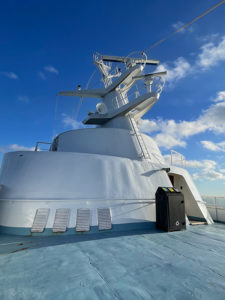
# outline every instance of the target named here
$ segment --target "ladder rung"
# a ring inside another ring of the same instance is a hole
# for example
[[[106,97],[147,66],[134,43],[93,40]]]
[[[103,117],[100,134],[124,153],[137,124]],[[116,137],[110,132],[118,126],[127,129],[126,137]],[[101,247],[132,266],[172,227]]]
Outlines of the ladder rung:
[[[141,157],[144,157],[146,159],[150,159],[150,156],[147,148],[145,144],[142,136],[135,121],[131,116],[130,119],[130,120],[132,124],[134,130],[134,134],[136,135],[138,141],[142,152]]]

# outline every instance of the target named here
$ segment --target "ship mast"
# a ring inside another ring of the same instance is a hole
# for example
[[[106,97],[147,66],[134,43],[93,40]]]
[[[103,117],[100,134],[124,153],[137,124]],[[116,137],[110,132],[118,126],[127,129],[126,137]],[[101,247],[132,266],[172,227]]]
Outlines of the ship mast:
[[[155,103],[158,99],[162,89],[163,84],[160,79],[155,91],[152,90],[152,85],[155,77],[161,78],[166,72],[153,73],[142,75],[142,73],[146,65],[158,65],[160,60],[147,59],[147,56],[143,52],[143,58],[124,57],[95,54],[94,57],[94,62],[100,71],[102,76],[102,80],[104,84],[104,88],[59,92],[58,95],[91,98],[97,98],[101,99],[101,103],[97,104],[95,113],[89,113],[88,117],[83,122],[84,124],[95,125],[103,125],[113,119],[124,116],[132,115],[135,121],[141,118]],[[146,93],[140,95],[134,99],[128,100],[127,94],[134,84],[140,79],[144,80],[145,85],[147,89]],[[125,71],[122,73],[118,67],[114,73],[111,70],[113,62],[125,64]]]
[[[166,72],[162,72],[146,74],[143,75],[142,73],[146,65],[158,65],[160,61],[156,60],[147,59],[147,57],[143,52],[143,58],[123,57],[95,54],[94,57],[94,63],[100,71],[102,76],[102,80],[104,84],[104,88],[98,89],[94,89],[60,92],[59,95],[92,98],[100,98],[101,102],[96,105],[96,112],[89,112],[87,118],[82,122],[87,125],[97,125],[102,127],[106,127],[126,129],[133,133],[136,138],[138,146],[139,158],[147,160],[151,160],[151,158],[142,136],[136,123],[158,100],[163,87],[163,83],[160,78],[167,73]],[[138,80],[143,80],[146,87],[146,92],[141,95],[139,93],[134,99],[128,100],[127,93]],[[117,68],[115,72],[111,71],[113,62],[125,64],[125,71],[122,73],[120,69]],[[159,79],[154,91],[152,88],[153,82],[156,77]]]

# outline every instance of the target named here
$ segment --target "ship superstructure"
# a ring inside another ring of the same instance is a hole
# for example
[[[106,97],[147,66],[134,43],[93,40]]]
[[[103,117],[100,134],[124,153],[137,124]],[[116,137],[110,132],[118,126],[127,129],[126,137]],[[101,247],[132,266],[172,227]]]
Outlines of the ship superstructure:
[[[168,165],[165,161],[153,139],[139,131],[137,122],[158,100],[163,87],[162,77],[166,72],[144,74],[144,70],[147,65],[157,65],[160,61],[149,59],[143,53],[140,58],[111,56],[95,54],[94,61],[102,74],[103,88],[59,92],[58,95],[99,99],[100,101],[96,106],[96,112],[91,111],[83,122],[86,125],[96,125],[96,128],[88,128],[66,131],[55,137],[48,152],[36,151],[18,151],[5,154],[2,165],[0,177],[0,224],[2,232],[9,232],[21,234],[40,233],[90,232],[102,230],[117,230],[121,228],[129,229],[154,227],[156,218],[155,209],[155,193],[159,186],[174,187],[182,190],[185,198],[186,215],[190,219],[198,219],[210,224],[212,220],[203,201],[188,172],[183,168]],[[141,93],[137,90],[131,97],[127,96],[136,83],[141,80],[145,81],[145,91]],[[120,68],[111,70],[112,62],[120,63],[126,67],[123,73]]]

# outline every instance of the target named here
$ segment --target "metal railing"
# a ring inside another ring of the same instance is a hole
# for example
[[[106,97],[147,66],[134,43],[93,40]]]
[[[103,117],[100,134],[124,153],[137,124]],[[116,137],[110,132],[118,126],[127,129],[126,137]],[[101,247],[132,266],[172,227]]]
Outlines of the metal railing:
[[[115,96],[112,100],[113,105],[115,109],[119,108],[125,104],[129,102],[129,97],[130,99],[133,95],[135,99],[136,98],[140,96],[143,92],[143,94],[146,93],[146,87],[142,86],[141,88],[135,85],[130,92],[129,90],[128,93],[124,92],[122,92],[121,91],[120,96]]]
[[[205,204],[211,215],[214,221],[221,222],[225,222],[225,197],[219,196],[202,196],[203,201],[204,199]]]
[[[41,144],[43,144],[48,145],[46,144],[50,145],[53,143],[49,142],[45,142],[40,141],[36,142],[36,145],[34,151],[49,151],[50,146],[48,149],[42,149],[38,146]]]
[[[161,93],[163,86],[159,78],[158,81],[156,76],[153,80],[151,86],[150,84],[150,88],[146,83],[138,84],[134,84],[130,90],[129,91],[129,87],[126,94],[126,90],[122,91],[121,92],[120,97],[116,96],[113,99],[112,103],[114,104],[114,108],[118,108],[129,102],[129,99],[133,97],[134,97],[134,99],[140,96],[150,92]]]
[[[171,165],[175,165],[182,166],[180,167],[186,168],[186,160],[184,156],[180,153],[175,151],[176,150],[171,150],[170,153],[170,163]]]

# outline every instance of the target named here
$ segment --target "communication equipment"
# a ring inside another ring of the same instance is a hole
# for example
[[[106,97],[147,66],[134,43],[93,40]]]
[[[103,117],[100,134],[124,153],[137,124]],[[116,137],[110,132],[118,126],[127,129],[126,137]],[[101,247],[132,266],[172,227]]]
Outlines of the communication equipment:
[[[99,114],[106,114],[107,113],[107,109],[106,105],[102,102],[101,102],[96,105],[96,109]]]

